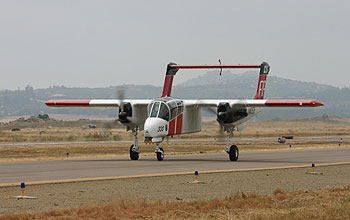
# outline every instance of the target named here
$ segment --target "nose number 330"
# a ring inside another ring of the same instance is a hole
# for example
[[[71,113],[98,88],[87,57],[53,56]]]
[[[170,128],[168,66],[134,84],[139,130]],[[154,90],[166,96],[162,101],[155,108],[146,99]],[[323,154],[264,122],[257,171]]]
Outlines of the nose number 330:
[[[166,126],[160,126],[159,125],[158,130],[157,132],[161,132],[164,131],[164,127]]]

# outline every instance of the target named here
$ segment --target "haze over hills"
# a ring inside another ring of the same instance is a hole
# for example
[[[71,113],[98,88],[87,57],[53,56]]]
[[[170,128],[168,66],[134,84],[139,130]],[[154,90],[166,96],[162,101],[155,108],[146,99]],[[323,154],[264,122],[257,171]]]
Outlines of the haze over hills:
[[[49,108],[44,104],[47,99],[69,99],[116,98],[117,96],[115,87],[99,88],[67,88],[63,86],[55,86],[45,89],[34,89],[29,85],[23,90],[15,90],[17,91],[4,90],[0,91],[0,117],[43,114],[44,113],[69,114],[107,116],[114,117],[118,114],[116,108]],[[350,118],[350,88],[341,88],[309,82],[305,82],[281,78],[276,76],[268,76],[265,96],[269,99],[293,99],[297,98],[306,99],[317,99],[327,106],[316,108],[291,108],[287,109],[275,108],[266,109],[258,115],[258,119],[267,118],[293,118],[321,116],[325,113],[329,115]],[[176,84],[176,78],[174,83],[173,96],[190,99],[211,98],[252,98],[256,91],[258,75],[257,72],[247,72],[239,74],[233,74],[228,71],[223,71],[221,78],[216,70],[197,77],[180,84]],[[146,85],[124,85],[126,90],[125,94],[126,98],[158,98],[162,91],[162,87]]]
[[[317,99],[326,105],[318,108],[272,108],[263,110],[258,116],[260,118],[290,118],[311,117],[320,116],[325,114],[342,117],[350,117],[350,88],[342,88],[310,82],[305,82],[278,77],[269,75],[267,81],[265,94],[265,98],[270,99]],[[256,92],[258,76],[256,72],[249,71],[239,74],[233,74],[229,71],[224,71],[221,77],[218,76],[218,72],[213,71],[190,80],[176,87],[174,95],[178,92],[185,98],[244,98],[249,99],[253,97]]]

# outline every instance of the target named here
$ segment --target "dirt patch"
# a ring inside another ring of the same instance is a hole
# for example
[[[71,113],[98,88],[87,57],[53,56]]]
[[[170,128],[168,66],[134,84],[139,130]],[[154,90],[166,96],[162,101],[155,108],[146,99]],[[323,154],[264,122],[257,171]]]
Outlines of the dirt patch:
[[[85,219],[104,219],[108,220],[113,219],[270,219],[316,219],[350,219],[350,186],[342,188],[315,190],[299,190],[291,192],[286,192],[277,188],[273,194],[268,196],[254,193],[238,193],[219,199],[200,200],[190,201],[157,201],[133,200],[121,200],[102,205],[94,205],[76,208],[64,209],[47,211],[31,214],[8,214],[0,216],[0,220],[45,219],[64,219],[68,220]]]
[[[202,184],[196,184],[188,183],[194,181],[194,176],[190,175],[185,175],[158,177],[137,178],[87,182],[39,185],[27,186],[25,194],[29,196],[36,196],[37,200],[17,200],[11,197],[21,194],[19,186],[15,187],[0,188],[0,213],[30,213],[39,211],[57,209],[94,205],[101,205],[127,199],[130,200],[140,199],[150,201],[194,201],[217,198],[223,198],[227,196],[244,193],[257,193],[265,195],[272,195],[277,188],[284,191],[303,190],[311,190],[329,188],[342,187],[350,185],[350,165],[338,165],[336,166],[327,166],[317,167],[317,171],[322,172],[324,175],[316,175],[304,174],[311,168],[301,168],[255,171],[246,171],[226,173],[204,174],[199,174],[199,180],[203,182]]]

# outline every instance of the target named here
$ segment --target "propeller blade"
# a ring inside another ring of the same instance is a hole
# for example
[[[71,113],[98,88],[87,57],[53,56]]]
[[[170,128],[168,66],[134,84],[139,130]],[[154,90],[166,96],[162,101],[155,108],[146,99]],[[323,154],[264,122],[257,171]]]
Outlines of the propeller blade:
[[[224,142],[226,141],[225,138],[226,137],[224,131],[224,127],[220,124],[219,123],[219,128],[216,140],[218,141],[216,142]]]
[[[204,108],[204,112],[205,111],[210,114],[212,114],[216,116],[217,116],[217,112],[216,109],[212,108]]]
[[[124,100],[125,96],[125,86],[117,86],[116,89],[116,98],[120,100],[121,100],[121,102]]]
[[[108,121],[103,124],[103,127],[109,129],[116,128],[120,126],[120,124],[119,119],[116,119],[112,121]]]

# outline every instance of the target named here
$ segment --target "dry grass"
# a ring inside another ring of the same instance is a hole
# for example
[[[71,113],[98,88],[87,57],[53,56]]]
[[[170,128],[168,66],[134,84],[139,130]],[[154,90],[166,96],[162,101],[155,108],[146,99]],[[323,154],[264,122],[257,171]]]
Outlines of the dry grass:
[[[105,125],[111,122],[100,122],[85,120],[77,121],[56,121],[25,123],[17,123],[13,125],[4,125],[0,126],[0,142],[48,142],[71,141],[101,141],[132,140],[132,134],[119,126],[112,129],[107,129]],[[349,135],[350,131],[350,119],[334,119],[327,121],[307,119],[299,120],[266,121],[252,122],[248,122],[246,129],[241,132],[235,132],[235,137],[278,137],[284,135],[292,135],[302,137],[309,136],[330,136]],[[202,132],[186,135],[179,136],[180,139],[195,139],[216,138],[218,135],[218,124],[213,120],[208,122],[203,122]],[[84,129],[82,127],[92,123],[97,125],[97,129]],[[19,131],[10,131],[14,127],[22,129]],[[141,141],[143,133],[140,131]]]
[[[0,131],[0,142],[16,142],[14,143],[23,142],[51,142],[74,141],[109,141],[128,140],[132,139],[131,133],[126,131],[122,129],[106,129],[102,128],[94,129],[86,129],[74,127],[73,128],[65,127],[61,128],[58,127],[54,128],[24,128],[19,131]]]
[[[334,118],[328,121],[308,119],[292,120],[266,121],[248,122],[246,127],[243,131],[239,132],[235,132],[234,136],[243,138],[250,137],[279,137],[285,135],[291,135],[301,137],[324,136],[328,136],[349,135],[350,131],[350,119],[342,119]],[[203,125],[203,135],[213,136],[217,130],[217,123],[209,122],[205,122]],[[196,133],[190,137],[196,137]]]
[[[76,158],[116,157],[122,155],[127,155],[131,143],[104,143],[98,141],[106,141],[133,140],[132,134],[124,129],[116,128],[111,129],[101,128],[106,122],[98,124],[100,127],[93,129],[85,129],[81,127],[87,124],[91,124],[91,121],[81,120],[73,122],[67,122],[59,121],[56,128],[51,121],[16,124],[21,127],[21,131],[10,131],[8,125],[0,127],[0,141],[3,145],[0,148],[0,161],[35,160],[58,159],[65,158],[67,152],[69,152],[71,157]],[[319,141],[315,140],[288,140],[288,144],[285,145],[277,144],[277,138],[284,135],[292,135],[296,137],[306,137],[319,136],[323,137],[349,135],[350,133],[350,119],[333,119],[329,121],[311,120],[258,121],[260,122],[249,122],[246,129],[241,132],[236,132],[234,140],[235,144],[239,145],[241,151],[258,150],[288,149],[290,143],[294,148],[327,147],[337,147],[339,142],[333,139]],[[198,153],[216,153],[223,152],[224,144],[214,140],[218,137],[218,127],[216,122],[203,122],[203,132],[186,135],[182,135],[170,140],[176,140],[181,142],[172,141],[161,144],[167,155]],[[142,142],[144,133],[140,132],[139,138],[140,142],[140,147],[143,155],[154,155],[154,145],[147,145]],[[270,140],[245,140],[241,138],[272,137],[276,139]],[[8,143],[42,143],[20,146],[7,146]],[[350,143],[343,141],[342,147],[349,147]],[[85,143],[76,143],[80,141],[85,141]],[[53,145],[52,142],[58,142]]]
[[[187,201],[179,201],[175,202],[163,201],[152,202],[143,200],[126,200],[116,201],[106,205],[75,208],[48,211],[31,214],[9,214],[0,216],[0,220],[55,219],[138,219],[267,219],[271,220],[278,219],[350,219],[350,186],[344,188],[316,190],[314,191],[300,191],[286,192],[278,189],[274,191],[273,195],[268,196],[253,193],[249,194],[240,193],[229,196],[223,199],[218,199]]]

